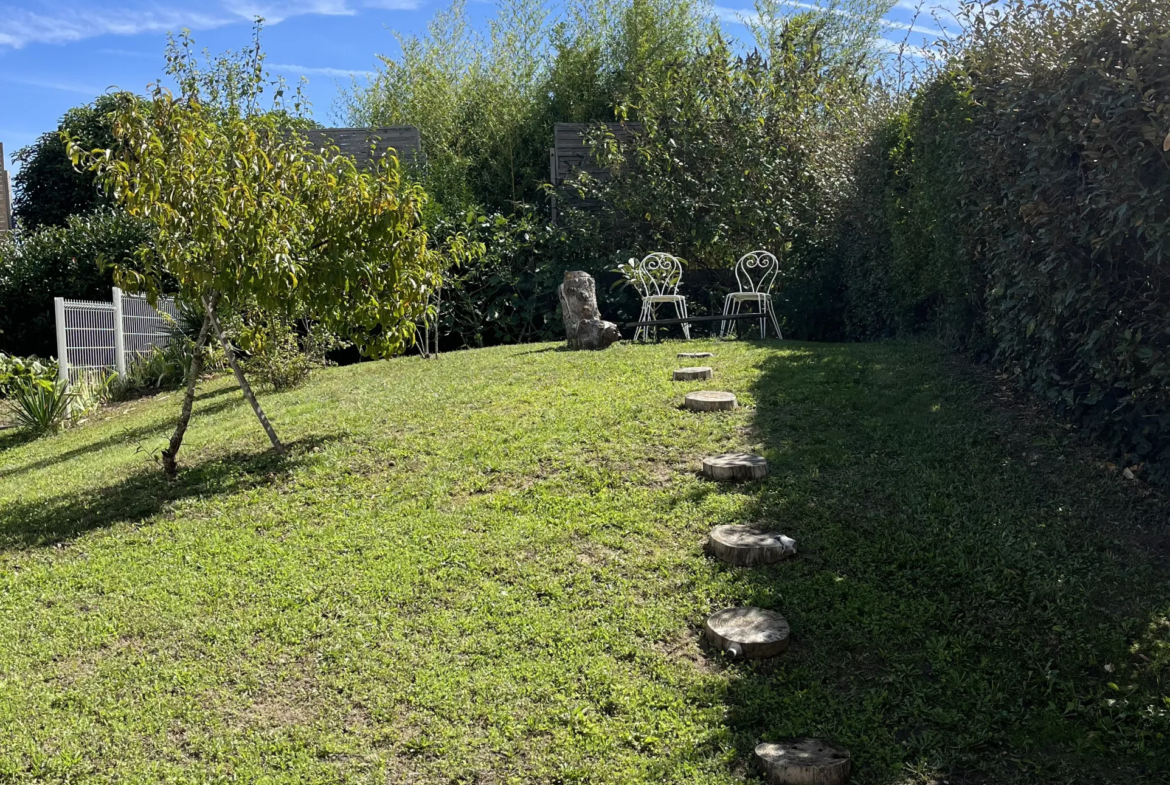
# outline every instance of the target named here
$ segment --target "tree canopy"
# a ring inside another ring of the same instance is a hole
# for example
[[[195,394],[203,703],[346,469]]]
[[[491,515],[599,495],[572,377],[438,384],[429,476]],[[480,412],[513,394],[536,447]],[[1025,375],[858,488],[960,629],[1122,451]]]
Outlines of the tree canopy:
[[[205,314],[190,375],[184,413],[164,459],[171,472],[186,424],[204,341],[217,336],[244,392],[278,452],[283,448],[250,387],[221,324],[220,313],[225,306],[310,319],[353,341],[368,355],[388,355],[413,342],[418,323],[427,317],[428,295],[439,283],[440,260],[421,225],[420,214],[427,197],[421,186],[404,181],[395,157],[383,158],[367,171],[335,148],[315,149],[284,119],[301,111],[296,94],[288,101],[283,84],[268,81],[259,47],[214,62],[211,70],[202,72],[185,36],[172,43],[167,57],[183,91],[177,96],[159,85],[152,86],[146,102],[126,93],[115,96],[112,123],[115,146],[88,151],[75,136],[65,134],[73,161],[94,171],[110,196],[129,213],[155,225],[153,249],[144,249],[136,266],[118,268],[117,277],[125,288],[157,297],[164,275],[176,280],[181,300],[201,306]],[[259,94],[274,85],[272,110],[259,110]]]
[[[70,109],[61,120],[56,130],[44,133],[31,144],[16,151],[14,158],[22,166],[13,179],[15,193],[13,203],[14,213],[24,229],[29,231],[48,226],[64,226],[70,216],[87,213],[108,202],[109,198],[95,182],[95,172],[75,170],[61,133],[67,133],[87,149],[107,148],[115,144],[109,116],[118,99],[111,95],[102,95],[92,103]]]

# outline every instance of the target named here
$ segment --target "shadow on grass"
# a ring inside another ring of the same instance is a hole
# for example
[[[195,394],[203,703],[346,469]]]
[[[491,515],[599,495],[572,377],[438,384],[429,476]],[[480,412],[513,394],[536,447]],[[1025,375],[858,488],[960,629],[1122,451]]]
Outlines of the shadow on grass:
[[[777,565],[734,571],[739,602],[783,611],[793,629],[789,652],[775,661],[733,664],[728,719],[741,760],[749,760],[757,742],[812,735],[842,742],[854,753],[856,783],[924,782],[938,776],[957,782],[1161,782],[1168,766],[1170,719],[1163,701],[1170,679],[1168,660],[1155,654],[1170,638],[1161,625],[1170,607],[1166,565],[1139,535],[1165,525],[1166,505],[1158,496],[1142,496],[1086,459],[1084,444],[1043,417],[992,407],[987,382],[933,348],[878,345],[813,347],[805,356],[766,355],[756,387],[755,435],[770,463],[769,479],[736,491],[755,495],[746,519],[796,537],[799,556]]]
[[[132,444],[141,440],[170,433],[175,426],[173,418],[155,424],[123,429],[104,438],[84,444],[73,449],[54,453],[50,456],[30,463],[0,470],[0,479],[9,478],[44,468],[111,447]],[[238,399],[224,399],[210,405],[196,409],[192,419],[193,427],[197,427],[200,419],[238,406],[245,405],[246,401],[242,397]],[[21,434],[15,434],[0,441],[0,451],[33,441],[35,437],[27,437]],[[174,416],[178,417],[178,406]]]
[[[305,438],[289,443],[287,454],[234,452],[219,455],[194,466],[180,466],[179,477],[169,480],[157,465],[145,463],[140,471],[108,486],[88,490],[83,493],[35,501],[0,505],[0,552],[50,546],[114,524],[140,522],[163,511],[170,504],[189,497],[205,498],[234,493],[254,487],[278,483],[310,456],[316,447],[341,438],[336,435]]]

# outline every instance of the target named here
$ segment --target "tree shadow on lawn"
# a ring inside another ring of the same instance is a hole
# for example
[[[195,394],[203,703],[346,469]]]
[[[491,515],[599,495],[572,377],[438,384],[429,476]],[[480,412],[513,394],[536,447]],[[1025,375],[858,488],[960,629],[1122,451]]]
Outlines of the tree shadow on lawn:
[[[251,488],[279,483],[308,459],[317,447],[338,439],[341,435],[312,436],[286,444],[288,454],[231,452],[216,455],[196,465],[182,466],[176,479],[168,479],[157,465],[144,463],[141,470],[111,485],[43,500],[0,505],[0,552],[50,546],[72,539],[91,531],[122,523],[137,523],[158,514],[175,501],[193,497],[205,498],[235,493]]]
[[[1160,495],[1140,492],[1090,459],[1090,446],[1040,413],[993,406],[989,380],[924,343],[914,357],[902,345],[817,346],[806,356],[768,355],[756,388],[755,435],[770,463],[768,480],[717,492],[755,495],[744,518],[796,537],[799,556],[779,564],[751,569],[713,566],[733,573],[736,601],[782,611],[793,629],[789,651],[777,660],[730,665],[728,721],[742,760],[749,760],[757,742],[797,736],[821,737],[844,744],[853,752],[856,783],[926,782],[940,775],[952,782],[1165,782],[1170,724],[1163,699],[1170,676],[1166,662],[1170,571],[1142,535],[1164,531],[1167,507]]]
[[[16,476],[51,466],[111,447],[129,444],[145,439],[166,434],[174,429],[175,423],[173,418],[149,425],[123,429],[104,438],[84,444],[73,449],[54,453],[42,459],[8,468],[0,469],[0,480]],[[242,397],[238,399],[224,399],[210,405],[196,409],[192,418],[193,427],[197,427],[201,419],[235,407],[245,405],[246,401]],[[0,440],[0,451],[28,443],[34,439],[17,433],[5,440]],[[177,419],[178,406],[174,414]]]

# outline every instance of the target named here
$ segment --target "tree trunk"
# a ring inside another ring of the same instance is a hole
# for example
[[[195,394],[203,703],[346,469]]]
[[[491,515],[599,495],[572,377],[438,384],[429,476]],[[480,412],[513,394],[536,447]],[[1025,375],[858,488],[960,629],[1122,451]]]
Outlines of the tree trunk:
[[[211,320],[206,315],[194,346],[193,355],[189,367],[185,393],[179,421],[166,449],[162,453],[163,471],[169,476],[174,477],[177,473],[177,456],[191,417],[197,380],[203,368],[203,352],[207,342],[211,328]]]
[[[205,297],[204,302],[205,308],[213,329],[217,335],[243,394],[252,407],[260,423],[269,437],[275,452],[282,455],[286,452],[285,448],[264,412],[242,370],[228,339],[219,322],[214,304]]]
[[[569,349],[602,350],[621,338],[616,325],[601,319],[596,299],[595,283],[592,277],[583,271],[567,271],[558,291]]]

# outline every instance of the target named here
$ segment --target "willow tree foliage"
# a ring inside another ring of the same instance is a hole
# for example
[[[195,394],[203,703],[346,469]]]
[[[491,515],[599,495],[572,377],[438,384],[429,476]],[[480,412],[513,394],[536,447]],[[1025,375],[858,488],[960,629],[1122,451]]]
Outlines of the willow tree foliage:
[[[417,323],[427,317],[427,295],[438,283],[440,265],[419,222],[426,195],[420,187],[403,181],[396,158],[386,158],[367,171],[335,149],[314,150],[288,121],[301,107],[285,101],[283,84],[274,88],[272,109],[260,111],[260,97],[268,83],[259,48],[220,61],[207,73],[197,69],[186,38],[172,44],[169,55],[181,92],[177,95],[153,85],[147,101],[121,94],[111,115],[116,147],[86,152],[72,139],[69,148],[74,161],[93,168],[108,191],[128,213],[150,221],[158,230],[152,253],[142,253],[138,268],[118,270],[125,287],[157,297],[164,275],[178,282],[180,299],[201,306],[203,314],[179,422],[162,459],[168,473],[176,472],[176,459],[189,419],[205,343],[218,340],[245,396],[278,453],[284,448],[251,388],[223,325],[224,309],[258,308],[269,314],[306,317],[353,342],[368,355],[388,355],[413,342]]]

